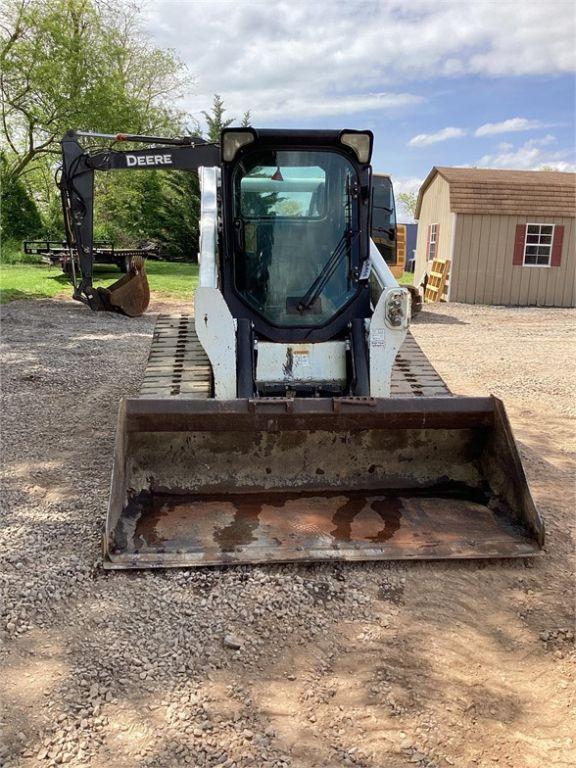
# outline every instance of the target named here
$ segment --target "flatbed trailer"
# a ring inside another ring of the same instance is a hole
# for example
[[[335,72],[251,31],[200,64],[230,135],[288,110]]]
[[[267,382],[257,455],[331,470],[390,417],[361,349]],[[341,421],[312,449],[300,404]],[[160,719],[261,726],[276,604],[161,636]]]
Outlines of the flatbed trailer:
[[[107,264],[114,264],[123,272],[128,272],[132,258],[138,256],[149,258],[159,258],[159,251],[157,247],[137,248],[117,248],[109,241],[94,241],[93,253],[94,257],[94,263]],[[60,265],[64,274],[71,274],[70,249],[65,241],[49,240],[33,240],[23,242],[23,250],[25,254],[40,256],[43,263],[53,266]]]

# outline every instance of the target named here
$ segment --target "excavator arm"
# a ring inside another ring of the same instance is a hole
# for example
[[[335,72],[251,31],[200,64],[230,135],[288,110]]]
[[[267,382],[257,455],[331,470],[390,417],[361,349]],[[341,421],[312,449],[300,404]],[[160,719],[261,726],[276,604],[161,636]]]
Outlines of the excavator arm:
[[[198,137],[165,138],[130,134],[107,134],[70,131],[66,133],[61,142],[62,154],[62,170],[60,184],[66,235],[69,248],[77,253],[80,273],[77,280],[74,274],[74,299],[81,301],[94,310],[118,311],[132,316],[142,314],[149,302],[149,292],[142,259],[135,260],[129,273],[109,288],[94,288],[92,282],[94,257],[93,242],[94,176],[96,171],[160,169],[165,170],[196,171],[203,166],[220,166],[220,148]],[[100,149],[92,153],[79,142],[81,138],[109,139],[115,142],[134,142],[153,146],[131,150]]]

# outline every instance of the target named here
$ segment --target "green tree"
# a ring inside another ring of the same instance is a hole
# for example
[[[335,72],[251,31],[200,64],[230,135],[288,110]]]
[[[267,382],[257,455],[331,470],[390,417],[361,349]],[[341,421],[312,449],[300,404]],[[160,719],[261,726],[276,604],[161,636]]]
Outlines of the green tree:
[[[65,238],[63,215],[60,195],[56,193],[49,197],[46,203],[40,211],[42,220],[42,228],[44,236],[49,239],[64,240]]]
[[[196,260],[198,250],[200,201],[198,173],[189,171],[140,170],[135,172],[123,171],[96,175],[94,239],[109,240],[119,247],[133,247],[141,242],[154,242],[159,246],[164,258]]]
[[[227,110],[224,106],[223,100],[219,94],[215,93],[210,113],[206,111],[201,111],[206,121],[208,129],[208,137],[211,142],[219,142],[221,131],[225,128],[230,126],[234,122],[234,118],[224,119],[224,114]],[[249,117],[249,112],[244,115]]]
[[[398,198],[406,210],[414,220],[417,201],[417,194],[410,192],[404,192],[398,194]]]
[[[119,247],[127,247],[134,246],[137,240],[142,239],[140,210],[142,206],[141,187],[144,181],[142,175],[148,175],[155,172],[140,170],[135,172],[129,171],[121,171],[95,174],[94,215],[94,239],[109,240]]]
[[[113,4],[100,0],[6,0],[2,6],[0,48],[1,126],[8,152],[7,174],[14,179],[19,178],[33,161],[46,154],[58,152],[57,142],[68,127],[109,132],[150,132],[165,128],[177,117],[171,105],[189,80],[182,65],[171,52],[155,48],[139,31],[137,6],[129,4]]]
[[[136,174],[138,183],[137,190],[137,203],[132,231],[136,234],[139,240],[158,239],[162,233],[167,223],[167,197],[165,187],[158,173],[154,171],[144,171]]]
[[[11,178],[6,172],[7,162],[3,154],[0,158],[0,184],[1,190],[0,194],[1,234],[2,241],[11,239],[20,240],[27,237],[33,238],[42,232],[42,223],[38,207],[21,180]]]
[[[165,229],[160,238],[163,250],[169,258],[196,261],[199,247],[200,191],[198,174],[194,172],[183,172],[177,173],[163,172],[165,176],[165,185],[168,201],[166,223]]]

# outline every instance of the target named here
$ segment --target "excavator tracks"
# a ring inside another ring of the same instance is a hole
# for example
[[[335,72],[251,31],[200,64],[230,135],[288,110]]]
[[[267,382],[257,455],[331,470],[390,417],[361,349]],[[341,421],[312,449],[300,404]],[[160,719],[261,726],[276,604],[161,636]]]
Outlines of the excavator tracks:
[[[193,315],[189,314],[174,315],[159,315],[156,323],[148,361],[140,391],[140,398],[206,399],[212,396],[212,374],[209,360],[196,335]],[[444,397],[452,394],[417,343],[413,336],[409,333],[397,357],[392,376],[391,393],[393,398],[416,397]]]

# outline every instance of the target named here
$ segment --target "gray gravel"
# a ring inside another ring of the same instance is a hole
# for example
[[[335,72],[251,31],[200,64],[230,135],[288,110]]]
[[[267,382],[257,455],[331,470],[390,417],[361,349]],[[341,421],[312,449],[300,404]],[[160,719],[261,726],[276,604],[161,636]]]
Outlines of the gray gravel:
[[[118,400],[138,388],[149,346],[154,316],[133,320],[91,312],[69,301],[13,302],[3,310],[2,429],[3,471],[0,585],[3,682],[1,765],[7,768],[56,765],[155,768],[180,766],[259,767],[354,765],[367,768],[411,766],[484,765],[537,766],[537,762],[514,762],[515,747],[496,740],[480,715],[474,714],[477,739],[485,744],[474,763],[458,758],[471,742],[468,706],[479,707],[472,679],[466,693],[459,683],[440,697],[440,683],[453,669],[451,641],[439,648],[435,640],[448,624],[473,632],[465,642],[487,660],[486,619],[476,620],[461,595],[475,593],[478,607],[494,591],[496,567],[473,564],[399,565],[385,563],[218,568],[159,572],[103,572],[99,549],[106,509]],[[540,576],[519,563],[506,565],[498,583],[527,597],[514,620],[525,626],[526,639],[510,639],[518,648],[558,664],[550,675],[562,698],[573,640],[570,611],[552,617],[529,600],[541,587]],[[505,721],[512,704],[494,693],[486,717]],[[432,343],[433,319],[421,325],[424,342]],[[450,607],[445,617],[436,602],[443,592]],[[455,743],[451,717],[462,734],[463,744]],[[461,308],[462,322],[473,323],[467,308]],[[436,679],[435,664],[447,667]],[[528,623],[537,614],[538,628]]]

